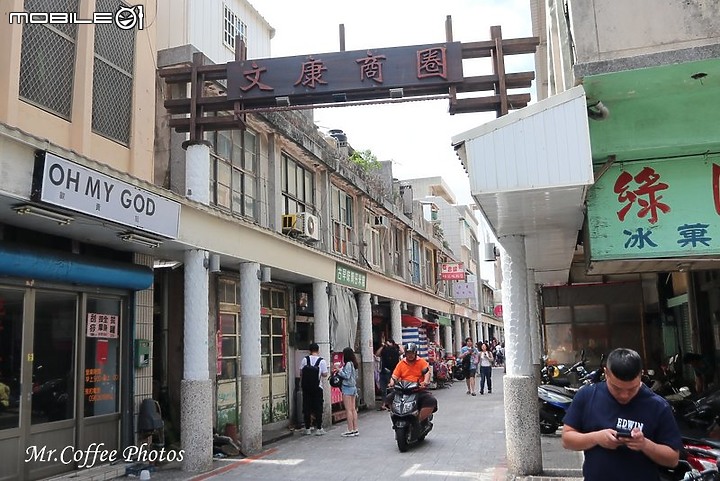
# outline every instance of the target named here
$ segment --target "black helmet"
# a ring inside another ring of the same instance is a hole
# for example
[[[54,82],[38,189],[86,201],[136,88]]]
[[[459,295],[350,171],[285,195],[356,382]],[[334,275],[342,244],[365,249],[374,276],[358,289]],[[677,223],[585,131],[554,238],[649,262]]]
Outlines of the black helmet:
[[[411,342],[407,344],[405,351],[408,352],[413,352],[417,353],[418,349],[417,343]]]

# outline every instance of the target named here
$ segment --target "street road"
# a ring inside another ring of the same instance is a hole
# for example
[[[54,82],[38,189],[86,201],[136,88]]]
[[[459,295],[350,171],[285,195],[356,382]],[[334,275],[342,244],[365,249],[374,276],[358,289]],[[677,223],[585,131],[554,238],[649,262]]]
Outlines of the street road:
[[[493,371],[494,389],[492,394],[467,396],[465,381],[456,381],[452,387],[432,391],[439,401],[439,409],[434,418],[434,428],[424,442],[403,453],[398,452],[388,413],[384,411],[367,411],[359,413],[359,437],[345,438],[339,435],[345,431],[345,422],[333,425],[324,436],[303,436],[299,430],[291,437],[270,445],[259,455],[247,459],[215,461],[218,467],[209,478],[207,474],[193,479],[232,480],[302,481],[411,479],[420,481],[467,480],[497,481],[504,480],[506,471],[502,382],[502,368]],[[164,478],[167,473],[157,473],[152,479]]]

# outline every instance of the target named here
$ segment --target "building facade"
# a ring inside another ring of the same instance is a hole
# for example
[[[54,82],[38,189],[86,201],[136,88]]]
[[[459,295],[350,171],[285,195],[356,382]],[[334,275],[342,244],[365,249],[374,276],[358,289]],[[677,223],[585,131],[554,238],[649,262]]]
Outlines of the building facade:
[[[60,451],[67,446],[83,449],[95,442],[117,451],[146,441],[149,434],[138,417],[143,400],[157,401],[162,413],[166,444],[184,450],[184,467],[189,471],[207,470],[212,462],[212,430],[238,434],[245,453],[260,450],[264,431],[298,425],[297,367],[310,342],[319,342],[323,358],[353,346],[362,361],[361,403],[375,403],[374,349],[381,336],[402,339],[404,321],[423,324],[429,342],[441,343],[437,324],[478,320],[478,308],[455,302],[449,282],[437,283],[439,264],[460,261],[436,235],[433,223],[423,219],[420,208],[384,170],[368,171],[350,161],[352,149],[342,135],[325,135],[313,124],[311,110],[249,114],[237,129],[207,133],[201,142],[186,142],[187,135],[172,130],[165,100],[180,98],[188,92],[158,75],[158,70],[190,64],[199,55],[208,66],[234,59],[238,38],[246,44],[248,57],[269,55],[273,29],[248,2],[186,2],[178,9],[173,1],[139,2],[133,8],[108,0],[68,1],[67,11],[84,20],[99,12],[127,11],[135,23],[126,30],[115,25],[1,23],[3,71],[0,75],[0,233],[0,381],[9,388],[8,402],[0,414],[0,452],[4,459],[19,460],[0,465],[0,479],[39,479],[76,468],[64,460],[23,463],[21,454],[35,444]],[[15,0],[2,4],[3,19],[15,12],[41,18],[43,2]],[[335,393],[327,388],[324,418],[330,423]],[[223,82],[208,81],[201,88],[222,96]],[[451,345],[454,332],[442,341]]]
[[[711,126],[717,124],[717,70],[719,66],[718,6],[702,2],[670,3],[601,1],[530,2],[534,34],[542,39],[536,55],[538,103],[453,138],[470,176],[472,194],[487,216],[503,250],[503,309],[509,344],[506,387],[527,393],[528,406],[535,398],[529,379],[545,348],[558,359],[573,359],[583,347],[598,361],[600,354],[620,345],[637,349],[652,368],[672,354],[694,351],[715,359],[718,346],[714,293],[716,250],[714,245],[715,189],[712,182],[719,137]],[[536,457],[518,456],[508,462],[513,473],[534,475],[542,470],[538,435],[519,437],[508,431],[508,453],[536,452]],[[508,418],[523,409],[521,402],[505,407]],[[492,175],[502,169],[505,174],[495,182]],[[513,211],[500,209],[500,205],[517,207]]]
[[[27,446],[45,446],[59,453],[69,445],[83,449],[93,443],[103,443],[111,451],[135,442],[133,413],[138,400],[152,395],[152,374],[143,358],[134,359],[133,340],[150,338],[153,319],[153,259],[147,252],[135,251],[127,241],[131,232],[162,232],[174,236],[178,203],[153,184],[154,117],[155,91],[143,75],[155,69],[155,25],[143,22],[142,12],[155,11],[155,2],[139,2],[131,12],[132,28],[122,29],[113,24],[89,25],[30,23],[23,14],[42,20],[46,3],[30,1],[3,2],[0,56],[5,67],[0,75],[0,226],[0,327],[0,379],[10,394],[1,413],[0,452],[4,460],[0,470],[1,479],[37,479],[68,470],[60,457],[23,463]],[[115,1],[69,1],[64,4],[81,19],[92,18],[94,12],[116,13],[123,5]],[[158,219],[158,215],[169,215],[169,223]]]

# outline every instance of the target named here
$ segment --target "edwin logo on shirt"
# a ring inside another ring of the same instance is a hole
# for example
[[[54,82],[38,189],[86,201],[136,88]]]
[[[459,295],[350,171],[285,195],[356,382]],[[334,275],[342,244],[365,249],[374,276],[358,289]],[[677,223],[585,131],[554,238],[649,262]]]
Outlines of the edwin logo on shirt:
[[[616,428],[616,430],[625,430],[630,431],[635,428],[637,428],[642,431],[643,427],[643,423],[631,420],[624,419],[622,418],[618,418]]]

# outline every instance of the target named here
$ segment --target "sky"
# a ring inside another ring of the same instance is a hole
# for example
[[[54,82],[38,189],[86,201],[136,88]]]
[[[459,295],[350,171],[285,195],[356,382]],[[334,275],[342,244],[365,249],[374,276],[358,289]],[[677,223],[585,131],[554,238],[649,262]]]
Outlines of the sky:
[[[339,25],[344,24],[346,51],[427,44],[445,42],[445,20],[449,14],[452,19],[453,40],[465,43],[490,39],[490,26],[501,25],[503,38],[532,37],[529,0],[447,0],[440,2],[429,0],[304,0],[248,0],[277,32],[271,42],[272,57],[279,57],[339,51]],[[393,177],[400,179],[441,176],[450,187],[459,204],[472,204],[468,178],[451,145],[451,138],[496,118],[494,113],[448,114],[448,99],[367,106],[314,109],[315,123],[322,129],[342,129],[346,134],[350,145],[356,150],[371,150],[380,161],[393,160]],[[533,57],[529,55],[514,55],[505,58],[506,73],[534,70]],[[492,74],[492,68],[489,59],[463,60],[463,76]]]

